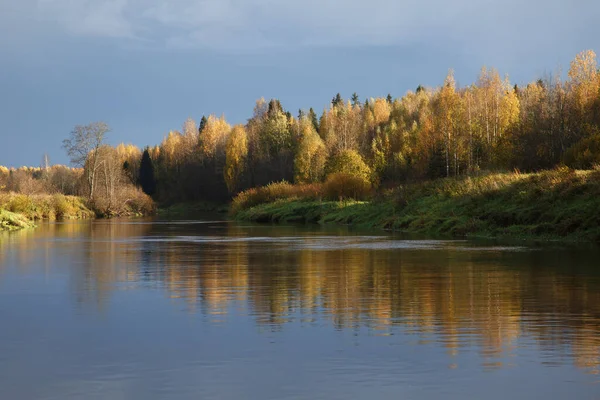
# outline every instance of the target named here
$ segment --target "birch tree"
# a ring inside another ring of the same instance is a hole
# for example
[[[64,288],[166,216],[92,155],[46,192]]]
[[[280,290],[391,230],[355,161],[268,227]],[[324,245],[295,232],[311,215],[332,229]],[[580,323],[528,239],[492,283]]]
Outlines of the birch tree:
[[[109,126],[103,122],[96,122],[86,125],[76,125],[69,138],[63,140],[63,147],[66,151],[73,165],[83,168],[88,165],[85,171],[85,176],[88,186],[88,198],[92,201],[96,185],[96,178],[98,171],[101,166],[101,161],[98,155],[98,151],[104,143],[104,137],[110,130]]]

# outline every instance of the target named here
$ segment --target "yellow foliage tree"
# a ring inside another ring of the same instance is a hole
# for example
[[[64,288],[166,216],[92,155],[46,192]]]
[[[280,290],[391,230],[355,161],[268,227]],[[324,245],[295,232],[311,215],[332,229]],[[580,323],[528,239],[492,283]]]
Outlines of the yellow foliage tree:
[[[218,118],[213,115],[208,117],[206,125],[199,139],[200,141],[200,152],[204,158],[214,159],[216,157],[225,153],[225,145],[229,134],[231,130],[231,126],[226,121],[224,117]]]
[[[345,150],[329,159],[326,166],[326,173],[328,176],[333,174],[340,173],[348,174],[350,175],[359,177],[370,183],[372,171],[362,158],[359,153],[354,150]]]
[[[308,183],[317,182],[321,180],[323,176],[326,159],[326,149],[323,141],[314,129],[313,124],[305,118],[301,122],[301,136],[298,148],[294,162],[295,172],[295,181],[298,183]]]
[[[576,111],[580,113],[579,117],[584,114],[586,109],[598,96],[600,92],[600,75],[598,72],[598,65],[595,52],[591,50],[587,50],[578,54],[571,63],[568,75],[570,79],[569,84],[572,93],[573,101]]]
[[[224,178],[230,193],[235,193],[239,187],[239,181],[245,170],[248,153],[248,136],[245,127],[242,125],[235,125],[230,133],[226,143],[226,163],[224,171]]]

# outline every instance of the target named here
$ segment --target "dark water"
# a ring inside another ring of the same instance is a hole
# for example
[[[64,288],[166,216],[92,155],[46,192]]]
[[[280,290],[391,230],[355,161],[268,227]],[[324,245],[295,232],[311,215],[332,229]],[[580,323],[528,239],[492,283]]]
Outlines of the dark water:
[[[43,225],[35,230],[0,235],[0,399],[370,399],[599,399],[600,389],[600,252],[596,249],[559,246],[520,246],[460,241],[408,240],[383,234],[295,227],[245,226],[222,222],[185,222],[102,221]]]

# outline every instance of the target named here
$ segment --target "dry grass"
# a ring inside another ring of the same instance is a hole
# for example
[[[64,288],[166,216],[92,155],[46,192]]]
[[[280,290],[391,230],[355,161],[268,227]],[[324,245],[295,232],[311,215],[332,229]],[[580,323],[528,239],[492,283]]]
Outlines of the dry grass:
[[[0,207],[10,212],[20,214],[29,219],[59,219],[82,218],[89,218],[94,216],[94,213],[85,205],[83,200],[79,197],[73,196],[67,196],[59,194],[39,194],[31,195],[17,194],[12,193],[0,193]]]
[[[322,192],[322,184],[309,184],[295,185],[285,182],[272,183],[263,187],[253,188],[240,193],[233,199],[231,206],[231,211],[235,213],[252,207],[261,204],[269,203],[284,199],[309,200],[315,200],[321,198]]]
[[[34,226],[32,222],[20,214],[13,213],[2,209],[0,209],[0,231],[11,231],[30,227]]]

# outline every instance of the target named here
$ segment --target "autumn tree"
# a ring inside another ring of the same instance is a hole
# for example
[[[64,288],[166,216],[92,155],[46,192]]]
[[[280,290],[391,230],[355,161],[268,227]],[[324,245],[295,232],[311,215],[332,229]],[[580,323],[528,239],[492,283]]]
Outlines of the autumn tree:
[[[103,211],[107,215],[112,215],[117,207],[119,206],[118,202],[117,191],[122,184],[125,178],[120,156],[117,150],[113,147],[106,145],[102,145],[97,151],[96,157],[99,161],[100,168],[97,173],[98,183],[99,190],[95,194],[94,201],[97,207]],[[91,164],[85,168],[91,168]]]
[[[224,178],[230,193],[235,193],[240,187],[242,177],[246,169],[248,150],[248,141],[246,129],[243,125],[236,125],[233,128],[226,142],[226,163],[224,173]]]
[[[295,171],[294,178],[295,182],[300,183],[309,183],[321,181],[323,177],[325,164],[327,155],[324,143],[314,129],[311,121],[305,119],[300,121],[302,133],[294,162]]]
[[[264,185],[272,182],[284,180],[291,181],[293,177],[293,163],[295,146],[294,119],[283,108],[279,100],[273,99],[268,104],[261,98],[256,104],[253,117],[249,121],[247,126],[249,147],[249,170],[251,182],[256,185]]]
[[[571,112],[570,119],[570,130],[567,136],[567,146],[571,145],[577,141],[588,136],[593,135],[593,125],[600,124],[600,74],[598,71],[598,65],[595,52],[591,50],[587,50],[578,54],[572,62],[568,73],[569,79],[567,87]]]
[[[329,159],[326,166],[326,174],[329,175],[339,173],[343,173],[359,177],[370,182],[371,178],[371,170],[360,155],[359,153],[353,150],[345,150]]]
[[[102,162],[98,156],[98,151],[104,143],[104,137],[110,130],[109,126],[103,122],[95,122],[87,125],[77,125],[71,133],[70,137],[63,141],[63,147],[66,151],[72,164],[81,167],[87,166],[85,174],[88,190],[88,199],[92,200],[94,196],[96,187],[96,178],[99,168],[102,166]]]
[[[445,176],[450,176],[450,168],[453,160],[454,162],[454,175],[458,174],[458,122],[460,117],[460,97],[456,90],[454,77],[452,69],[450,70],[439,93],[438,93],[435,104],[435,114],[436,128],[441,136],[439,139],[443,143],[445,166]],[[433,151],[437,150],[438,146],[434,146]]]

